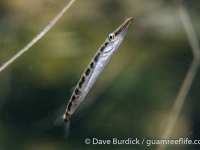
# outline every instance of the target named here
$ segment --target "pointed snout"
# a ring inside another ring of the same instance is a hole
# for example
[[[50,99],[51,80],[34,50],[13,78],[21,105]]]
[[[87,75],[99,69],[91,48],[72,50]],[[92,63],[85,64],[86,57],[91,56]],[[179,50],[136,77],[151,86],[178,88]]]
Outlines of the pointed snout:
[[[132,17],[128,19],[120,26],[121,31],[122,30],[128,30],[131,24],[132,24],[133,18]]]
[[[115,32],[115,36],[120,36],[124,37],[131,25],[133,20],[132,16],[131,18],[127,19]]]

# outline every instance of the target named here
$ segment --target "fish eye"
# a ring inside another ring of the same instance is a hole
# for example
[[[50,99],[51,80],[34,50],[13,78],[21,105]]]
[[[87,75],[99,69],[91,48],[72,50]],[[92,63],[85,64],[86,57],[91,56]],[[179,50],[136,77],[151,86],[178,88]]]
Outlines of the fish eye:
[[[114,39],[115,37],[115,35],[114,34],[110,34],[108,38],[110,41]]]

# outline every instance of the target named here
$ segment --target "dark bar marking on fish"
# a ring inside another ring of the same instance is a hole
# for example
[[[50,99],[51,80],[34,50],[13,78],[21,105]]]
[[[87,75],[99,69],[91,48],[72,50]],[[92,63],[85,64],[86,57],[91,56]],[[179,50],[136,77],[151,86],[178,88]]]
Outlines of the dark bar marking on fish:
[[[79,83],[79,88],[82,88],[82,83],[83,85],[82,79]]]
[[[85,77],[83,76],[82,75],[81,81],[79,83],[79,88],[82,88],[82,86],[85,81]]]
[[[100,49],[100,50],[102,53],[105,47],[103,45]]]
[[[71,99],[73,102],[76,98],[74,94]]]
[[[105,45],[105,47],[110,43],[106,42]]]
[[[72,104],[72,102],[70,100],[68,107],[68,111],[70,111]]]
[[[87,77],[88,76],[91,70],[88,68],[87,69],[85,73]]]
[[[94,67],[94,63],[92,62],[91,61],[90,68],[92,69]]]
[[[64,122],[68,122],[70,117],[71,117],[70,113],[69,115],[68,112],[66,112],[65,115]]]
[[[75,91],[76,96],[77,95],[80,94],[80,90],[77,88]]]
[[[100,54],[99,52],[95,57],[94,60],[96,63],[98,61]]]

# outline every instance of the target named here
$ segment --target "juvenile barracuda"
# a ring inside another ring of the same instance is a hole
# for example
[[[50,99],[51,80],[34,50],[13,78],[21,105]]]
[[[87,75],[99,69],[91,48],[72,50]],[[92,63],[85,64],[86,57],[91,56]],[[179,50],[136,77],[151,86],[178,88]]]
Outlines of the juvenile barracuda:
[[[98,50],[86,69],[78,83],[73,93],[67,106],[66,111],[63,116],[64,121],[67,122],[68,122],[71,116],[79,105],[84,99],[87,94],[97,79],[106,65],[110,58],[113,54],[118,48],[125,36],[133,20],[132,16],[131,18],[127,19],[122,25],[109,35],[105,41],[102,45]]]

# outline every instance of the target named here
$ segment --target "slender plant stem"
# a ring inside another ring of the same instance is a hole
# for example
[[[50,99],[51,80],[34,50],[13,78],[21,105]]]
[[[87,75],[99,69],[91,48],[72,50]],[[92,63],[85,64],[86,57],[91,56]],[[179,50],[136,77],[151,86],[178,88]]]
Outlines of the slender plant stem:
[[[181,19],[183,26],[188,37],[189,42],[191,46],[192,51],[194,58],[191,64],[184,80],[176,98],[170,113],[169,117],[169,121],[165,130],[161,138],[162,139],[169,139],[174,128],[176,122],[179,116],[181,111],[187,95],[191,86],[195,76],[199,67],[200,55],[200,50],[195,32],[192,25],[187,11],[184,5],[180,2],[178,4],[178,9]],[[167,145],[158,145],[157,150],[163,150],[165,149]]]
[[[71,6],[75,1],[76,0],[70,0],[70,1],[61,11],[41,32],[29,43],[22,49],[12,57],[0,67],[0,73],[3,70],[15,60],[18,58],[32,46],[43,36],[47,33],[47,30],[48,32],[51,28],[62,16]]]

